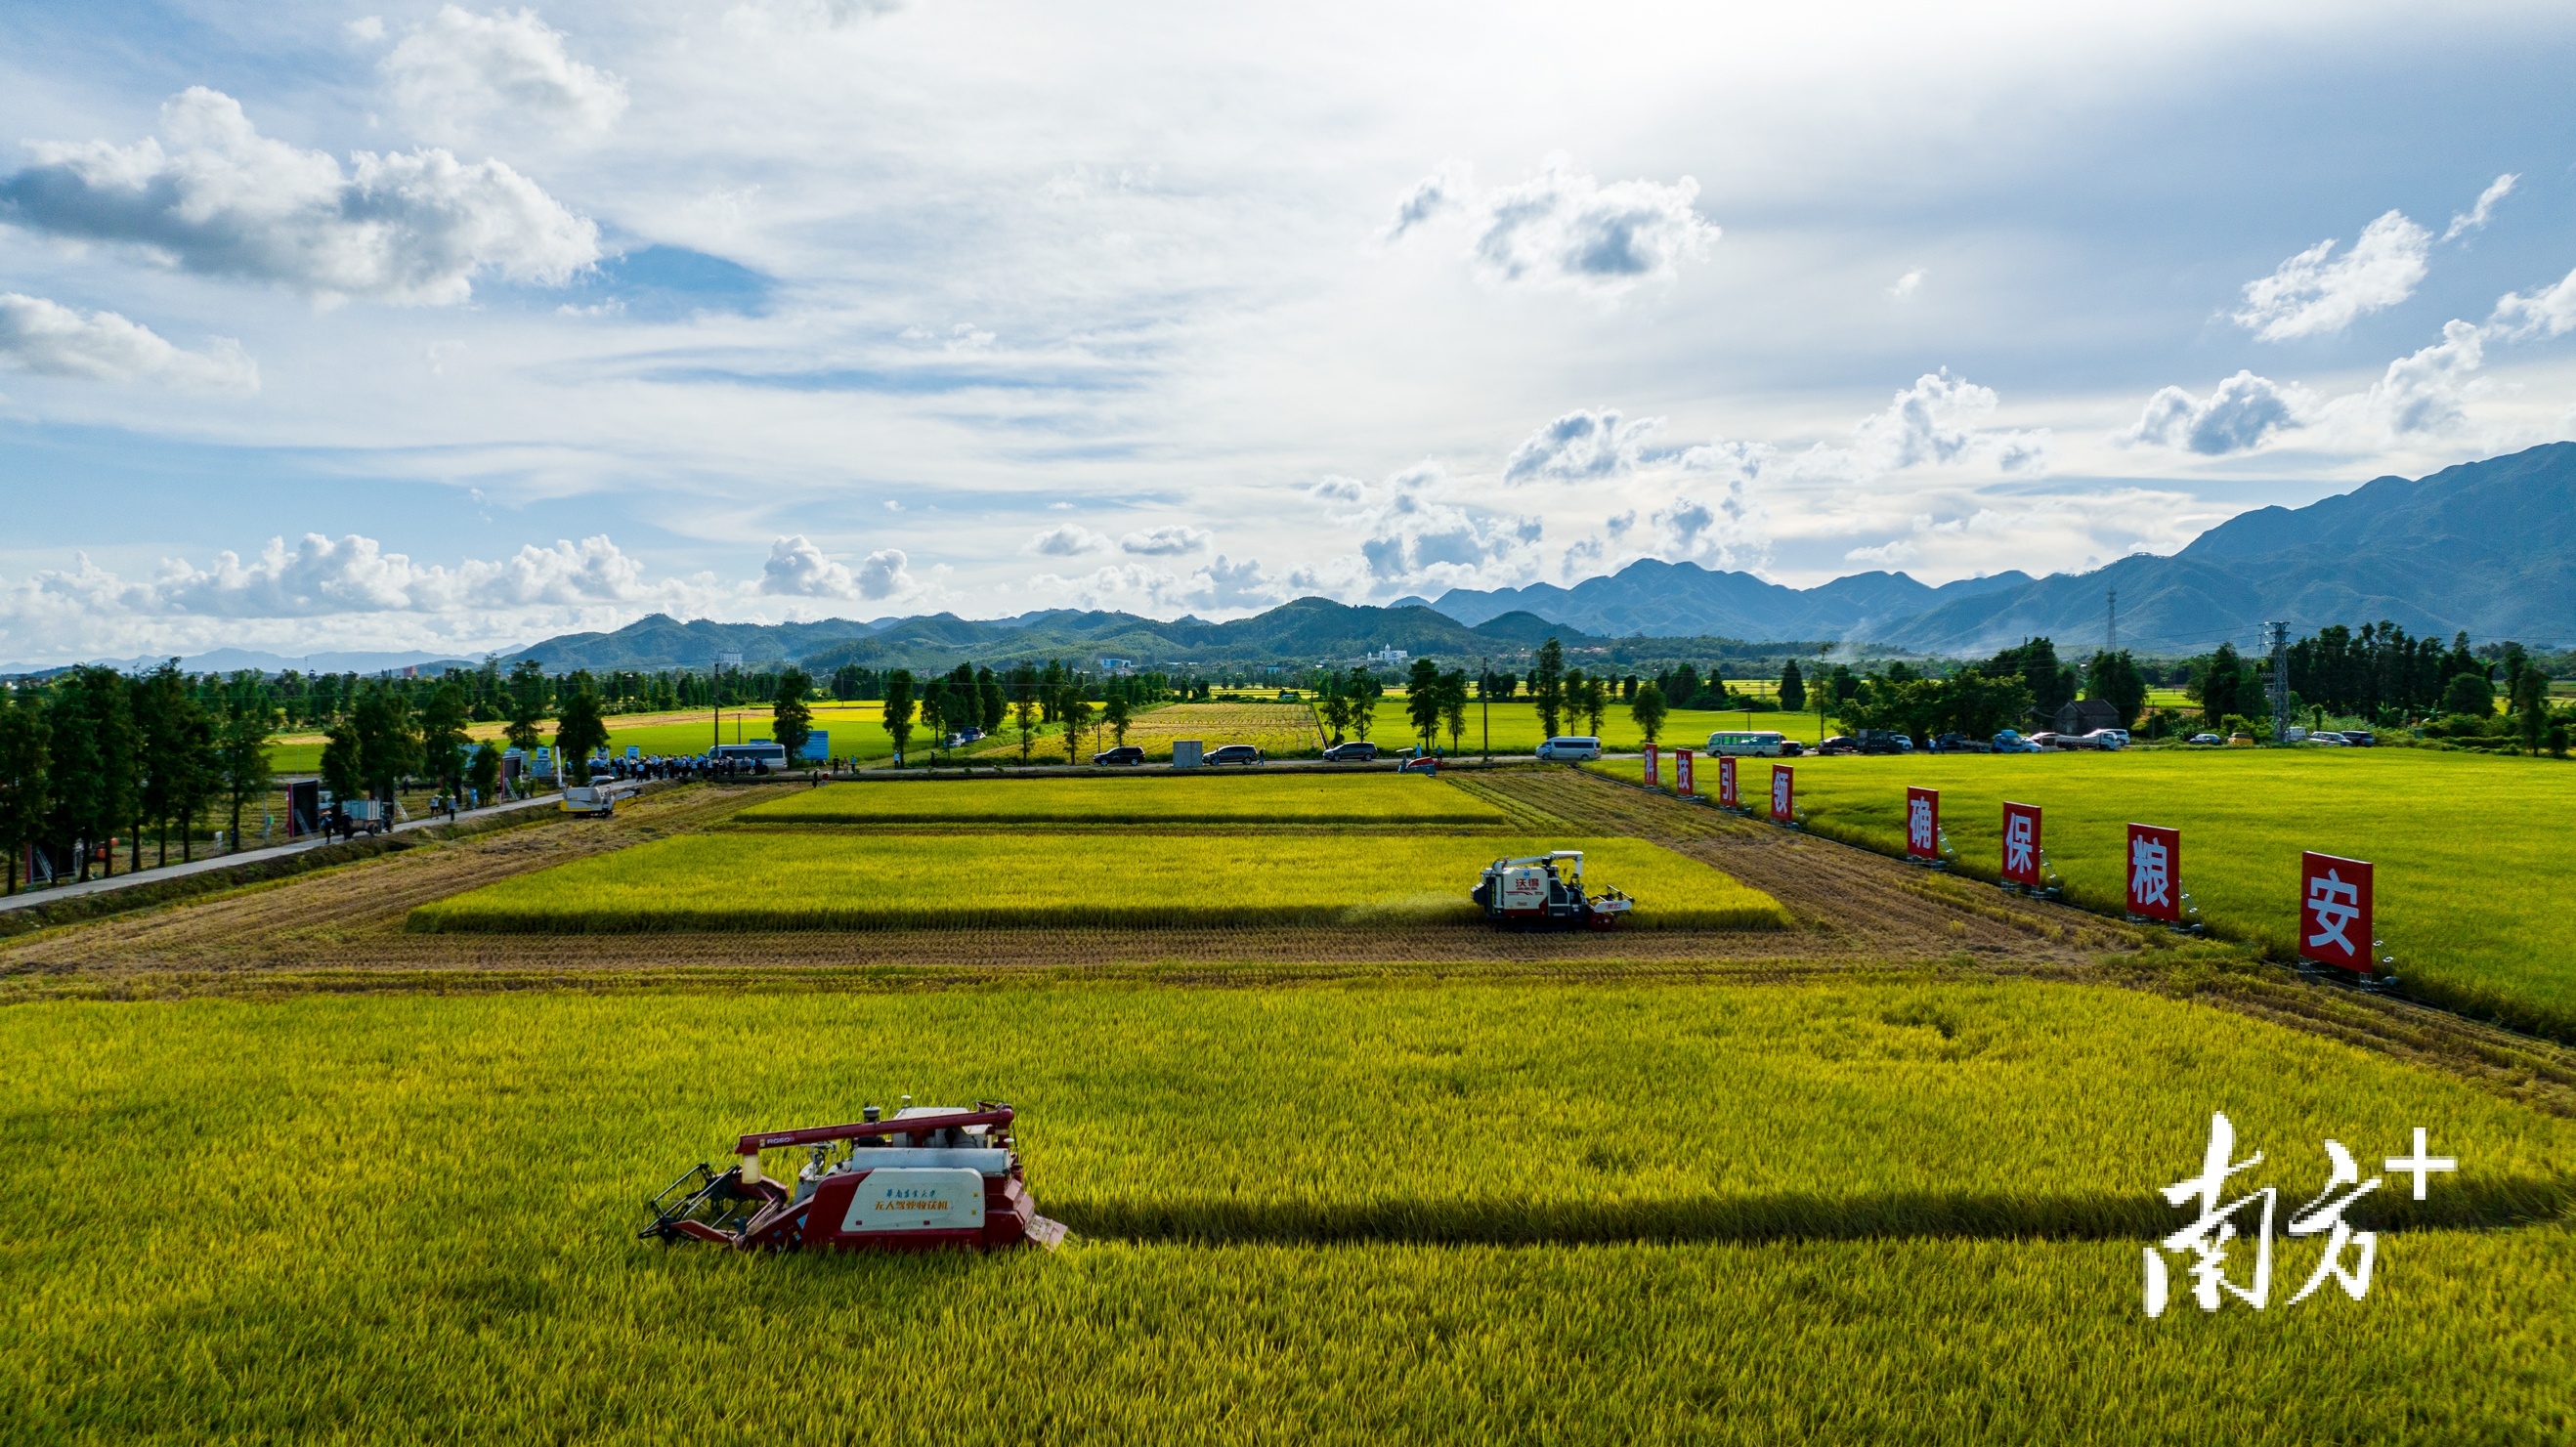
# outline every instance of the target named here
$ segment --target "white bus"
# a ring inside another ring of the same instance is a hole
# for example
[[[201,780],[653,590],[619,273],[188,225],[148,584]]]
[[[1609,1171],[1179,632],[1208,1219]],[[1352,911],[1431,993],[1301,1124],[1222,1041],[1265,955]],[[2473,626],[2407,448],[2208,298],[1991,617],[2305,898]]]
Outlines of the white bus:
[[[1706,753],[1711,756],[1725,755],[1767,757],[1795,756],[1803,753],[1803,747],[1776,731],[1717,731],[1708,736]]]

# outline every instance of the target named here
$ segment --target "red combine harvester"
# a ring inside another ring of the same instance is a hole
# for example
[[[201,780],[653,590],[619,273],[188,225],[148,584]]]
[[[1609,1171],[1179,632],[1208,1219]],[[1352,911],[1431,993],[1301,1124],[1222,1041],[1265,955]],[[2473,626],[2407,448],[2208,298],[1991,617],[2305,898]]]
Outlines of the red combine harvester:
[[[1614,929],[1633,908],[1634,899],[1613,887],[1596,896],[1585,893],[1583,853],[1563,849],[1543,855],[1501,859],[1484,869],[1470,897],[1489,918],[1508,927],[1523,929]]]
[[[923,1250],[949,1247],[992,1251],[1033,1243],[1053,1249],[1067,1235],[1065,1226],[1037,1215],[1007,1129],[1015,1115],[1010,1105],[984,1102],[971,1109],[905,1106],[889,1121],[871,1104],[858,1123],[745,1135],[737,1142],[738,1165],[720,1174],[701,1163],[645,1204],[655,1217],[639,1236],[668,1243],[703,1241],[744,1250]],[[792,1188],[763,1177],[758,1158],[762,1149],[812,1147]],[[832,1147],[847,1142],[837,1160]]]

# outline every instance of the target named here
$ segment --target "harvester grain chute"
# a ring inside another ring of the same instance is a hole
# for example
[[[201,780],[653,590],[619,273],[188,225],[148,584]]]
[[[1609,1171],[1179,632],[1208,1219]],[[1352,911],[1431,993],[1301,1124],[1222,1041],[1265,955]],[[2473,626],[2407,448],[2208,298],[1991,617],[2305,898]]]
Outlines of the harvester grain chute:
[[[702,1162],[646,1203],[654,1218],[639,1236],[666,1242],[702,1241],[747,1250],[922,1250],[949,1247],[994,1251],[1031,1243],[1053,1248],[1065,1238],[1066,1227],[1038,1215],[1008,1128],[1015,1116],[1011,1106],[986,1102],[972,1108],[905,1106],[889,1120],[872,1104],[855,1123],[743,1135],[736,1145],[737,1165],[721,1172]],[[812,1151],[793,1184],[767,1179],[760,1170],[761,1150],[802,1146]]]
[[[1616,928],[1633,908],[1634,899],[1613,887],[1597,895],[1587,894],[1584,879],[1584,857],[1581,851],[1561,850],[1542,855],[1501,859],[1485,868],[1470,896],[1490,920],[1521,929]]]

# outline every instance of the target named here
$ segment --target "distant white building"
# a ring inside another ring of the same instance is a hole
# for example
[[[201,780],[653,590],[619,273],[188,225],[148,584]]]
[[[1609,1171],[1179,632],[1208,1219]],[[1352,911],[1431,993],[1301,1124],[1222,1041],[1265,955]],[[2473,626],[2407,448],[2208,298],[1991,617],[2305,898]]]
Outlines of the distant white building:
[[[1388,647],[1374,653],[1365,656],[1366,661],[1387,668],[1398,668],[1404,666],[1409,660],[1409,653],[1405,650]]]
[[[1136,665],[1134,660],[1103,657],[1099,661],[1104,673],[1123,676],[1134,674]]]

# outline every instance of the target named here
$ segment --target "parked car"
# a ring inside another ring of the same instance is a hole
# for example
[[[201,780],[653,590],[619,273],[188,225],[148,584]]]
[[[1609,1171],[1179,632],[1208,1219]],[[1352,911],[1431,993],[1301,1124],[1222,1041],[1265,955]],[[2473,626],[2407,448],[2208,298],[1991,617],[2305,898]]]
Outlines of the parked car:
[[[1262,753],[1256,746],[1242,743],[1234,743],[1221,746],[1204,754],[1203,762],[1210,765],[1227,764],[1251,765],[1262,762]]]
[[[1593,761],[1602,758],[1601,740],[1593,736],[1555,736],[1544,741],[1536,748],[1536,757],[1542,760],[1561,761]]]
[[[2327,731],[2319,731],[2309,735],[2305,742],[2313,746],[2336,748],[2350,747],[2349,741],[2339,732]]]
[[[2376,743],[2375,734],[2366,730],[2343,730],[2340,735],[2348,745],[2359,747],[2374,747]]]
[[[2051,731],[2040,731],[2029,736],[2030,742],[2038,749],[2044,751],[2066,750],[2086,747],[2078,739]]]
[[[1949,732],[1935,737],[1930,744],[1930,753],[1990,753],[1995,751],[1995,746],[1990,742],[1971,739],[1957,732]]]
[[[1366,741],[1348,741],[1326,749],[1321,756],[1325,762],[1367,762],[1375,760],[1378,754],[1378,747],[1375,743]]]
[[[1991,742],[1992,752],[2017,754],[2039,752],[2039,747],[2014,729],[2004,729],[1995,734]]]
[[[1913,752],[1913,742],[1909,735],[1899,731],[1862,729],[1857,736],[1858,751],[1863,754],[1878,755],[1907,754]]]
[[[1816,752],[1820,755],[1853,755],[1862,752],[1858,741],[1848,736],[1838,735],[1823,739],[1818,746]]]
[[[1145,760],[1145,752],[1141,746],[1131,745],[1122,745],[1094,754],[1092,761],[1095,765],[1127,766],[1142,764]]]
[[[2223,745],[2225,741],[2218,734],[2205,732],[2192,736],[2187,742],[2193,745]]]
[[[2129,737],[2126,731],[2114,729],[2097,729],[2080,736],[2083,747],[2104,751],[2117,751],[2127,746]]]

